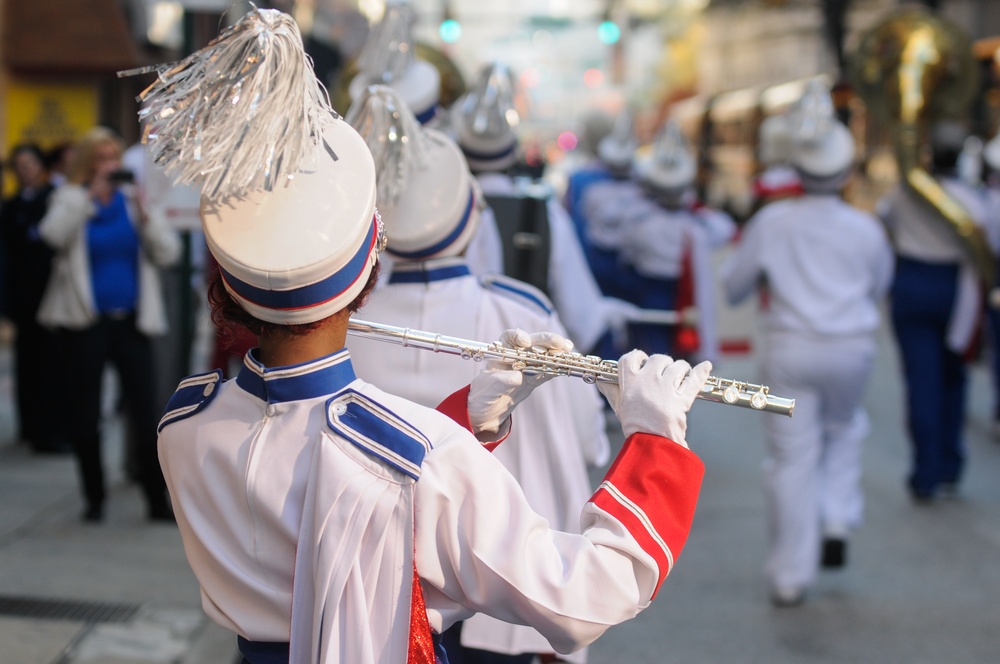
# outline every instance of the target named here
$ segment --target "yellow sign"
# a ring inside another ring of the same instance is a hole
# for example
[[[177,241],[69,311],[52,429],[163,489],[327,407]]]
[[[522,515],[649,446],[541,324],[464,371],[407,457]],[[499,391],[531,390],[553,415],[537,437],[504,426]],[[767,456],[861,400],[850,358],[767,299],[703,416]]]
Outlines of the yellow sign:
[[[74,140],[97,123],[98,111],[98,96],[95,86],[71,84],[33,84],[11,81],[6,89],[7,119],[3,143],[8,151],[14,145],[21,142],[36,142],[44,148],[49,148],[61,142]]]
[[[68,84],[38,84],[10,81],[6,87],[6,123],[0,143],[3,148],[2,158],[6,159],[11,148],[19,143],[28,142],[36,143],[45,150],[63,142],[72,141],[96,124],[98,115],[98,97],[96,88],[90,85]],[[9,174],[5,173],[3,192],[7,195],[11,194],[14,183]]]

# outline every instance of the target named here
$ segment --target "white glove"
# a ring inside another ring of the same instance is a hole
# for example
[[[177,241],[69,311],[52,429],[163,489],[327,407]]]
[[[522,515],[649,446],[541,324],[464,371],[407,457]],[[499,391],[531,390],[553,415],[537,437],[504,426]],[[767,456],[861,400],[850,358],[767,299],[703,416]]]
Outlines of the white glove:
[[[607,398],[620,422],[625,436],[640,432],[662,436],[686,447],[686,416],[697,394],[705,383],[712,369],[711,362],[702,362],[692,369],[686,361],[681,360],[675,361],[668,355],[657,355],[649,356],[641,350],[634,350],[622,356],[618,364],[619,383],[597,382],[598,389]]]
[[[550,379],[552,375],[523,373],[498,360],[490,360],[480,374],[475,377],[471,384],[468,402],[469,419],[475,433],[497,433],[517,405],[529,396],[534,388]],[[508,347],[518,349],[532,349],[542,352],[558,353],[572,350],[572,341],[553,333],[545,332],[531,334],[519,329],[511,329],[503,332],[499,341]]]

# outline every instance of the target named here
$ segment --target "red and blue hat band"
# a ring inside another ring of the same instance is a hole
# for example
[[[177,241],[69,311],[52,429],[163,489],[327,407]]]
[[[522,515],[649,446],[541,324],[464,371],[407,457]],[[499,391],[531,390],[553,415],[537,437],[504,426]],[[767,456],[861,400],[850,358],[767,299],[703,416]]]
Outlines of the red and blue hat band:
[[[220,265],[220,272],[226,284],[233,293],[249,303],[268,309],[286,311],[302,310],[319,306],[333,300],[347,291],[356,283],[363,273],[377,242],[378,236],[377,229],[378,223],[374,218],[365,240],[347,264],[333,274],[317,282],[302,287],[285,290],[268,290],[250,284],[239,279]]]

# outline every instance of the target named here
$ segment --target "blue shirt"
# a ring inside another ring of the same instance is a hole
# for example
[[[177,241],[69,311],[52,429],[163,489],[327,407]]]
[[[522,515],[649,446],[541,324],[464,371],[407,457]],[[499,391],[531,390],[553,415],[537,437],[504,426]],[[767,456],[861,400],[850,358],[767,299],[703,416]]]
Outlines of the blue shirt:
[[[97,204],[97,214],[89,220],[87,230],[88,248],[95,305],[99,313],[122,312],[131,312],[135,310],[138,291],[138,260],[140,244],[138,235],[130,220],[125,198],[121,191],[116,191],[107,205]]]

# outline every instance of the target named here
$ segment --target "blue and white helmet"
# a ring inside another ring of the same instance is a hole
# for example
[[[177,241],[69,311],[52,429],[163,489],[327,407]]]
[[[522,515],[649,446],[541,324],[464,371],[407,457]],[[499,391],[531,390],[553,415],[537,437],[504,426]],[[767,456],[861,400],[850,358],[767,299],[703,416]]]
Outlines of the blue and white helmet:
[[[371,86],[351,107],[346,119],[363,137],[374,157],[379,195],[379,206],[387,237],[387,249],[396,259],[413,261],[461,255],[476,232],[479,216],[473,181],[462,152],[452,140],[437,130],[421,127],[397,91],[385,86]]]
[[[789,160],[799,173],[804,190],[817,192],[839,190],[850,176],[855,155],[855,146],[853,136],[847,127],[837,119],[830,93],[821,83],[811,81],[790,117],[792,143]]]
[[[519,117],[515,107],[515,84],[511,71],[502,62],[493,62],[481,71],[471,89],[456,102],[451,114],[452,127],[457,142],[474,172],[505,170],[514,164],[517,159]]]
[[[153,157],[178,180],[201,186],[201,217],[208,247],[218,262],[225,287],[240,306],[260,320],[285,325],[312,323],[342,310],[363,291],[385,239],[375,208],[376,184],[374,162],[362,137],[333,111],[305,53],[295,20],[279,11],[254,9],[210,44],[179,63],[161,66],[157,82],[144,93],[141,117]]]
[[[672,119],[666,122],[649,148],[640,152],[636,159],[636,173],[642,183],[654,190],[669,194],[679,193],[691,186],[695,181],[697,174],[697,163],[678,124]]]
[[[638,147],[637,142],[633,134],[633,113],[627,108],[622,110],[616,118],[610,133],[599,141],[597,149],[597,156],[611,171],[626,171],[630,169],[635,152]]]
[[[412,28],[416,20],[416,13],[408,6],[398,2],[389,2],[386,7],[383,17],[373,28],[358,58],[359,72],[350,83],[348,91],[354,104],[370,85],[386,85],[396,90],[422,125],[430,122],[438,113],[441,83],[440,73],[432,64],[416,57]]]

